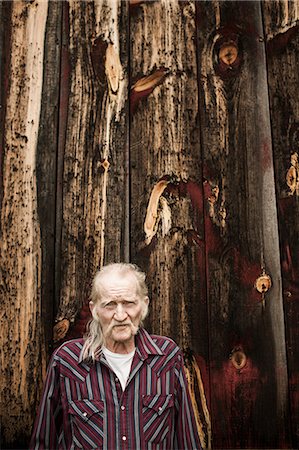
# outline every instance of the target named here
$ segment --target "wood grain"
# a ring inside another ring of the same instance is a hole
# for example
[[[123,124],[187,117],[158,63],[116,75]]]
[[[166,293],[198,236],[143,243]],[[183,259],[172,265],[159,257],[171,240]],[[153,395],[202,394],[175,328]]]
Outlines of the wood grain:
[[[5,104],[5,123],[3,141],[3,174],[1,218],[1,237],[0,244],[1,266],[1,316],[0,320],[1,332],[1,421],[5,442],[10,443],[22,435],[27,437],[30,432],[35,406],[45,369],[45,349],[43,325],[41,318],[41,270],[42,264],[40,227],[37,206],[36,160],[42,89],[44,44],[48,2],[37,4],[14,2],[11,6],[11,27],[14,31],[11,35],[9,68],[10,78]],[[34,29],[34,34],[29,33]]]
[[[299,195],[299,167],[298,163],[299,147],[298,143],[299,129],[299,117],[298,94],[299,79],[298,70],[299,32],[298,22],[299,16],[298,2],[291,2],[287,11],[286,6],[280,2],[266,3],[262,4],[265,19],[265,30],[266,40],[269,94],[273,142],[274,160],[280,239],[280,253],[282,272],[282,284],[284,304],[284,314],[286,326],[286,347],[287,351],[290,407],[290,413],[292,432],[292,446],[296,449],[299,445],[299,353],[297,344],[299,332],[299,207],[298,199]]]
[[[212,428],[214,448],[256,448],[286,445],[285,436],[287,430],[288,394],[286,359],[277,220],[271,141],[270,119],[267,92],[267,79],[261,11],[259,2],[198,2],[199,45],[198,49],[200,61],[202,136],[205,188],[205,209],[210,212],[205,217],[205,228],[207,259],[209,318]],[[260,276],[271,278],[272,287],[263,293],[258,292],[256,281]],[[233,57],[222,57],[230,48],[234,48]]]
[[[130,157],[131,169],[131,215],[132,261],[137,263],[146,271],[151,293],[150,316],[146,326],[154,333],[171,336],[189,354],[194,354],[203,374],[208,357],[208,347],[206,323],[207,315],[205,289],[205,280],[202,177],[198,100],[195,7],[195,2],[162,1],[153,3],[146,2],[135,8],[130,20],[131,47],[130,51],[131,87]],[[209,427],[199,392],[200,381],[193,372],[191,378],[195,381],[192,390],[200,411],[198,419],[202,426],[201,440],[205,448],[210,445]],[[202,393],[208,403],[208,378],[204,377]],[[137,91],[136,87],[146,85],[146,90]]]
[[[127,117],[124,113],[127,102],[126,2],[108,2],[104,0],[100,2],[82,2],[70,1],[65,16],[65,32],[68,39],[67,57],[69,66],[62,73],[61,84],[70,87],[61,106],[65,134],[62,138],[60,163],[61,187],[59,202],[61,215],[60,223],[61,235],[58,251],[57,280],[60,287],[56,322],[67,319],[72,323],[78,311],[88,298],[91,280],[96,270],[106,262],[124,259],[125,240],[124,235],[126,219],[126,184],[125,180],[127,144]],[[124,37],[120,34],[120,30],[124,30]]]

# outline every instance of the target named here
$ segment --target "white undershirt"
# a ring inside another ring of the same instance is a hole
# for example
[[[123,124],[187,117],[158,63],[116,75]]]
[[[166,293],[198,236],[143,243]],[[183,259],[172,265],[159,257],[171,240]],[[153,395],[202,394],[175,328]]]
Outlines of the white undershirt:
[[[121,383],[123,391],[125,389],[126,383],[129,375],[133,358],[135,353],[135,348],[131,353],[125,354],[121,354],[112,352],[105,347],[103,347],[102,350],[109,364],[117,376]]]

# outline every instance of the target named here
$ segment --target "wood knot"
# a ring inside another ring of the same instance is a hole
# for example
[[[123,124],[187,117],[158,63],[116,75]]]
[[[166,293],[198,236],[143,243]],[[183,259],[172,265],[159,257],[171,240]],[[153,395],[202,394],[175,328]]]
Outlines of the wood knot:
[[[237,370],[241,370],[246,364],[247,360],[247,358],[245,354],[241,349],[236,349],[238,350],[233,350],[230,356],[230,359],[232,364]]]
[[[239,32],[238,30],[226,29],[223,28],[219,33],[218,39],[216,41],[214,47],[214,54],[213,58],[215,71],[217,75],[224,79],[235,77],[239,72],[242,60],[242,53],[241,49]]]
[[[299,195],[299,161],[298,154],[299,153],[295,152],[291,155],[291,164],[287,172],[286,177],[286,182],[290,191],[288,195],[292,195],[296,194]]]
[[[63,319],[56,323],[53,329],[53,341],[56,342],[57,342],[64,338],[66,335],[70,325],[70,321],[67,319]]]
[[[109,44],[107,48],[106,53],[105,67],[107,78],[109,82],[110,87],[113,94],[116,94],[118,90],[120,78],[121,77],[122,69],[118,51],[113,44]]]
[[[163,82],[167,74],[167,70],[165,68],[161,68],[156,70],[152,73],[139,79],[132,85],[131,90],[130,100],[131,106],[131,111],[133,112],[139,100],[146,97],[152,93],[155,88]]]
[[[107,172],[109,170],[110,164],[108,160],[106,159],[105,159],[101,161],[100,165],[102,169],[102,171]]]
[[[225,64],[229,66],[231,66],[236,60],[238,56],[238,48],[235,43],[231,42],[233,43],[226,43],[220,48],[219,53],[219,59]]]
[[[270,276],[266,274],[263,274],[257,278],[255,282],[255,287],[259,293],[265,293],[270,289],[272,284]]]

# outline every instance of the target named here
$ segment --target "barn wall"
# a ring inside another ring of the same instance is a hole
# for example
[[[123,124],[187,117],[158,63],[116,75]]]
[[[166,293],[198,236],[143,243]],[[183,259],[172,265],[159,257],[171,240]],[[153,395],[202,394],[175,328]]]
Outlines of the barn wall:
[[[89,316],[87,304],[91,280],[96,269],[110,261],[134,261],[146,272],[151,296],[150,314],[146,324],[150,331],[172,336],[184,350],[188,378],[203,448],[299,448],[299,356],[298,352],[299,294],[299,254],[298,41],[299,2],[161,0],[145,1],[106,0],[47,2],[32,1],[0,2],[0,159],[1,179],[0,190],[1,324],[1,417],[3,448],[26,448],[49,354],[63,340],[82,335]]]

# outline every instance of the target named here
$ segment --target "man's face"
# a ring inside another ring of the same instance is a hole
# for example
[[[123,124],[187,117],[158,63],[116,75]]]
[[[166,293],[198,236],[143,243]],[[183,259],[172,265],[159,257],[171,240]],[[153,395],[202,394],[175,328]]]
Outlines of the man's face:
[[[90,304],[91,310],[95,308],[100,322],[104,338],[105,346],[112,351],[122,351],[125,347],[129,352],[134,345],[134,337],[138,330],[141,319],[142,313],[145,307],[145,302],[139,299],[137,295],[136,281],[134,276],[130,274],[123,275],[115,274],[108,274],[102,283],[104,288],[101,300],[94,305],[91,301]]]

